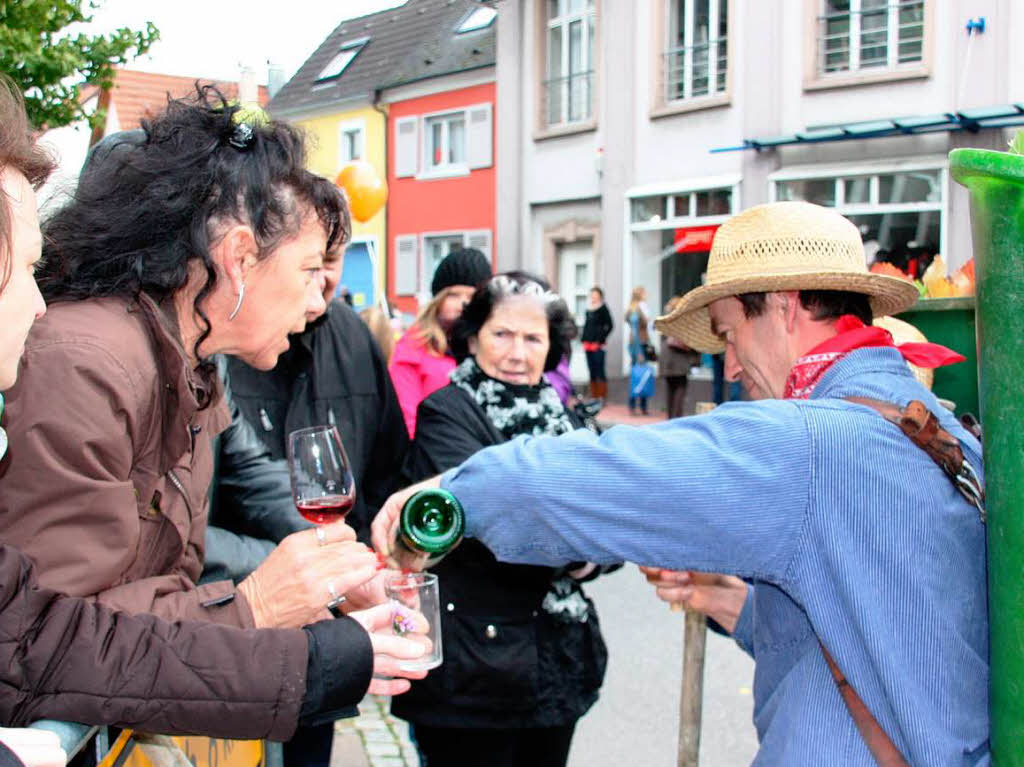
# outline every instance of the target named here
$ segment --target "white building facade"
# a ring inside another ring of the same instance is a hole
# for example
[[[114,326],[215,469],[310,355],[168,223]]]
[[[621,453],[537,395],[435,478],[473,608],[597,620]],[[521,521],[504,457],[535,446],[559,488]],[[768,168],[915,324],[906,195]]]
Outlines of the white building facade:
[[[669,297],[700,284],[713,229],[733,213],[768,200],[801,199],[833,206],[860,226],[869,259],[882,250],[895,254],[940,253],[952,268],[972,257],[966,195],[949,177],[947,153],[959,146],[1001,148],[1024,117],[1024,52],[1012,41],[1024,38],[1024,3],[1005,0],[508,0],[499,3],[497,71],[498,268],[526,268],[545,274],[582,314],[587,288],[602,285],[614,316],[620,319],[634,285],[646,286],[651,310],[657,314]],[[609,347],[609,373],[625,372],[621,321]]]

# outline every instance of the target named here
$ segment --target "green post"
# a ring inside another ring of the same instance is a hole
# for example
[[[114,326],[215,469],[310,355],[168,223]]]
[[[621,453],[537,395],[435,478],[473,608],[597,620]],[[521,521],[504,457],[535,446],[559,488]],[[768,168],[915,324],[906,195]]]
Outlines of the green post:
[[[949,154],[952,176],[969,190],[976,274],[976,321],[980,406],[984,437],[988,520],[991,744],[994,764],[1000,767],[1024,767],[1024,472],[1020,471],[1024,460],[1024,338],[1024,156],[978,149],[958,149]]]

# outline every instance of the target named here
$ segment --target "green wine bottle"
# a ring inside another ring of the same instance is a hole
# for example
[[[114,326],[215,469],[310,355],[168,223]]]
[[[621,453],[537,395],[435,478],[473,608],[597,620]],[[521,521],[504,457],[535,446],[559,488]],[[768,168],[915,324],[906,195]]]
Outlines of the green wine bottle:
[[[431,567],[438,562],[461,541],[465,526],[465,516],[463,508],[453,494],[441,489],[425,489],[414,494],[404,505],[400,514],[397,538],[391,554],[401,569],[417,571]]]

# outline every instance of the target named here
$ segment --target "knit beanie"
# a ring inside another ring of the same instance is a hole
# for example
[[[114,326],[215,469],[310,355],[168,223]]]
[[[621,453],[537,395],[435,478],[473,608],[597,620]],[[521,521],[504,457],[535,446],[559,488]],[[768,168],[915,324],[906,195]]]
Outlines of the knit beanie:
[[[479,250],[472,248],[465,248],[450,253],[440,262],[434,274],[431,285],[432,294],[436,296],[439,292],[445,288],[457,285],[475,286],[480,282],[488,279],[493,276],[491,265],[487,257]]]

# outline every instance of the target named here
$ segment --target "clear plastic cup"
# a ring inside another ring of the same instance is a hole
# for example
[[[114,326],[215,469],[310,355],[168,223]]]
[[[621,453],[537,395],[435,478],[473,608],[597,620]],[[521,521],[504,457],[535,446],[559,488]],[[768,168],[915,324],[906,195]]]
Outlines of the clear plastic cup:
[[[440,666],[443,660],[438,581],[437,576],[429,573],[402,573],[389,578],[384,587],[392,608],[392,624],[395,635],[412,637],[425,636],[430,642],[430,650],[419,659],[399,661],[399,668],[408,671],[428,670]],[[427,624],[425,632],[421,622],[424,618]]]

